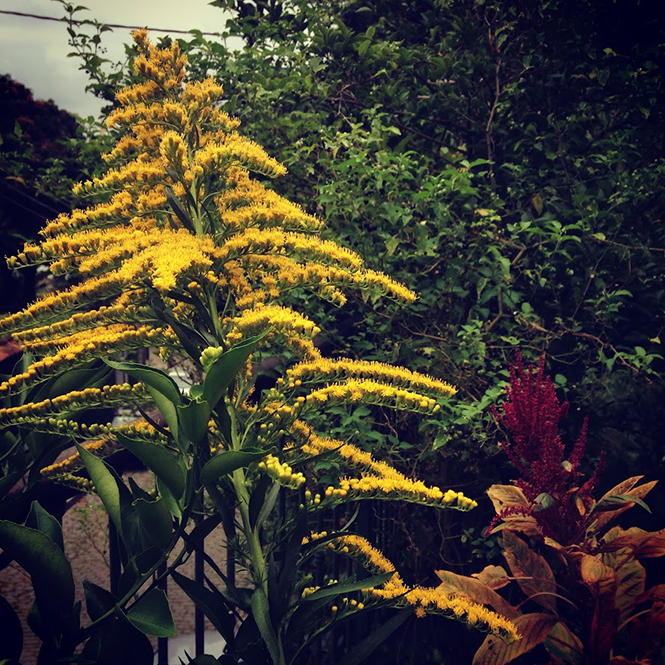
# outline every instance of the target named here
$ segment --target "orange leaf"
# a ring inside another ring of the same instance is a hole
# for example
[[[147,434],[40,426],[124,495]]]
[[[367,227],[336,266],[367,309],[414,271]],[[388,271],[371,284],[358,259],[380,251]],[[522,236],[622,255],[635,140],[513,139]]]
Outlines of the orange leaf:
[[[515,507],[530,508],[530,504],[523,492],[520,488],[510,485],[493,485],[488,489],[487,493],[493,504],[496,513],[499,514],[508,508]],[[523,533],[528,536],[538,536],[542,535],[538,526],[535,518],[529,515],[519,514],[515,515],[509,515],[502,519],[504,524],[498,526],[494,531],[495,532],[503,528],[508,528]]]
[[[645,589],[646,579],[646,570],[632,555],[631,551],[627,548],[616,552],[603,555],[603,562],[615,570],[617,577],[617,588],[615,596],[615,606],[619,612],[619,625],[629,616],[643,594]]]
[[[529,502],[521,489],[511,485],[493,485],[486,491],[493,504],[496,512],[498,513],[510,507],[523,507],[527,508],[530,506]]]
[[[472,665],[503,665],[512,661],[536,647],[545,640],[555,624],[559,622],[559,618],[552,615],[540,613],[533,613],[519,616],[513,621],[522,637],[520,640],[507,644],[497,636],[489,635],[475,654]]]
[[[510,531],[503,532],[504,555],[513,575],[521,588],[528,597],[552,612],[556,613],[556,584],[554,576],[548,563],[542,556],[532,550],[527,543]]]
[[[618,622],[618,612],[614,604],[617,587],[617,574],[613,569],[603,563],[600,556],[583,555],[580,562],[580,574],[582,579],[590,588],[595,600],[589,636],[586,643],[591,662],[605,662],[614,643],[616,638]]]
[[[501,588],[509,584],[511,580],[508,576],[506,571],[502,566],[488,565],[479,573],[472,574],[472,577],[476,578],[486,586],[494,590]]]
[[[627,547],[632,549],[636,558],[655,558],[665,555],[665,528],[655,532],[648,532],[636,527],[632,527],[626,530],[613,530],[607,534],[602,544],[602,551],[613,551]],[[612,538],[615,533],[619,534]]]
[[[636,504],[629,502],[626,505],[614,511],[609,511],[598,514],[591,511],[596,521],[596,526],[595,530],[599,531],[612,521],[631,508]],[[657,483],[657,481],[653,481],[640,485],[632,488],[628,491],[620,492],[614,491],[623,484],[618,485],[603,496],[598,503],[599,505],[607,496],[614,496],[620,494],[629,494],[639,499],[643,499]],[[626,483],[634,480],[638,480],[643,476],[639,476],[623,482]]]

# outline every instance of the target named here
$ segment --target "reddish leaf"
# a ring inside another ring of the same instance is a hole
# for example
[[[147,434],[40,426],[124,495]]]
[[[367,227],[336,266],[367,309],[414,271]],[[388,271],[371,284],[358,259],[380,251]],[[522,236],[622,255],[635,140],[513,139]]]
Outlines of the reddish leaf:
[[[476,578],[486,586],[494,590],[502,588],[510,583],[510,579],[506,571],[502,566],[488,565],[479,573],[472,574],[472,577]]]
[[[602,544],[602,550],[606,552],[615,551],[626,547],[632,549],[636,558],[655,558],[665,555],[665,528],[655,532],[648,532],[636,527],[633,527],[626,530],[614,529],[607,534]]]
[[[600,556],[585,555],[581,558],[580,567],[580,574],[582,579],[589,587],[594,597],[595,602],[587,648],[590,656],[590,662],[606,662],[611,649],[615,642],[618,625],[618,611],[614,604],[617,587],[617,575],[614,570],[602,562]]]
[[[605,499],[615,495],[624,494],[628,492],[645,476],[639,475],[627,479],[618,484],[603,495],[599,501],[599,502]]]
[[[5,339],[0,341],[0,362],[16,354],[20,353],[22,349],[18,343],[8,338]]]
[[[528,597],[552,612],[556,614],[556,583],[551,568],[543,557],[532,550],[527,543],[510,531],[504,531],[503,542],[505,550],[504,555],[513,575],[521,588]]]
[[[612,521],[634,506],[635,502],[628,502],[625,506],[613,511],[604,512],[599,514],[592,512],[596,520],[596,530],[598,531],[605,527]],[[630,489],[629,494],[639,499],[643,499],[657,483],[657,481],[653,481]],[[621,484],[612,489],[599,501],[597,505],[601,503],[607,496],[615,496],[626,492],[613,491],[622,486]],[[635,478],[639,480],[641,476]],[[630,481],[634,480],[631,477]]]
[[[637,602],[660,601],[665,601],[665,584],[660,584],[654,586],[649,589],[639,598]]]
[[[552,615],[540,613],[533,613],[517,617],[514,622],[522,638],[515,642],[508,644],[496,636],[489,635],[475,654],[472,665],[503,665],[512,661],[536,647],[545,640],[555,624],[559,622],[559,618]]]
[[[655,602],[648,614],[641,616],[631,623],[631,642],[634,650],[642,656],[646,657],[651,655],[661,647],[665,633],[665,603],[659,602]]]
[[[447,593],[454,593],[461,594],[473,601],[485,605],[490,605],[499,613],[511,619],[519,615],[518,611],[503,598],[498,594],[480,581],[472,577],[467,577],[443,570],[439,571],[435,571],[437,576],[442,580],[442,584],[437,588],[441,588]]]

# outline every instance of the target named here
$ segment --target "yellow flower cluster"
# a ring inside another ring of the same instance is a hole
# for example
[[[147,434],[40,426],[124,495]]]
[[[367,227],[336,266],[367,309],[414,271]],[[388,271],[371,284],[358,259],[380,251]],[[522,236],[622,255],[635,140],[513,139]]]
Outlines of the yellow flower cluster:
[[[163,442],[164,438],[153,426],[145,421],[140,420],[133,423],[117,427],[112,429],[106,426],[90,426],[85,432],[91,435],[102,433],[102,437],[85,443],[81,446],[100,457],[108,457],[120,448],[114,433],[119,432],[130,437],[155,442]],[[76,453],[60,461],[46,467],[40,471],[43,476],[53,479],[59,479],[64,474],[70,474],[84,467],[84,465],[77,451]]]
[[[25,343],[25,348],[33,352],[42,353],[54,352],[34,362],[23,372],[11,377],[0,385],[0,395],[9,393],[25,384],[36,382],[75,366],[106,355],[112,351],[140,348],[152,345],[166,345],[177,344],[177,338],[173,332],[168,329],[145,326],[134,327],[126,324],[113,324],[79,332],[66,337]]]
[[[318,506],[329,499],[328,503],[334,503],[338,497],[347,501],[372,498],[383,499],[394,499],[446,508],[462,510],[470,510],[477,507],[477,502],[451,489],[444,491],[437,487],[429,487],[421,481],[408,478],[386,462],[374,459],[372,455],[351,444],[318,436],[302,420],[295,420],[289,427],[289,433],[300,443],[299,450],[311,456],[319,455],[325,452],[333,452],[345,466],[363,471],[364,475],[358,479],[354,478],[342,479],[337,487],[327,487],[317,503],[312,500],[307,503]]]
[[[442,614],[448,618],[460,620],[479,629],[491,632],[509,641],[521,639],[516,626],[508,619],[480,604],[476,603],[461,595],[443,593],[439,588],[411,587],[406,585],[389,560],[365,539],[356,535],[344,535],[330,541],[328,547],[333,550],[361,560],[364,566],[374,574],[394,572],[392,577],[379,588],[372,588],[363,590],[368,601],[386,601],[399,607],[413,607],[418,617],[428,613]]]
[[[36,402],[28,402],[22,405],[0,409],[0,422],[12,422],[19,423],[26,422],[35,417],[40,418],[46,415],[60,414],[91,406],[102,405],[106,407],[121,403],[144,401],[148,397],[143,384],[138,383],[133,385],[125,384],[108,385],[101,388],[88,388],[71,392]]]
[[[230,343],[236,343],[244,337],[252,336],[268,330],[276,332],[295,334],[312,338],[321,331],[314,323],[296,311],[289,308],[278,306],[260,306],[254,309],[243,311],[238,317],[226,320],[225,324],[230,325],[230,332],[225,336]]]
[[[270,454],[257,464],[258,468],[266,473],[281,485],[295,489],[297,489],[305,483],[305,476],[300,472],[294,472],[292,468],[288,463],[280,461],[276,456]]]
[[[415,392],[374,381],[362,379],[358,380],[353,378],[341,383],[334,384],[310,392],[303,398],[308,407],[317,407],[324,404],[347,403],[356,403],[360,402],[391,407],[397,409],[429,414],[439,411],[440,407],[434,399]]]
[[[348,359],[331,359],[321,358],[315,361],[307,363],[301,363],[287,370],[287,386],[292,388],[299,387],[304,383],[313,382],[321,383],[349,377],[358,378],[365,378],[388,383],[439,397],[450,397],[458,391],[451,385],[428,376],[407,369],[378,362],[359,361]]]

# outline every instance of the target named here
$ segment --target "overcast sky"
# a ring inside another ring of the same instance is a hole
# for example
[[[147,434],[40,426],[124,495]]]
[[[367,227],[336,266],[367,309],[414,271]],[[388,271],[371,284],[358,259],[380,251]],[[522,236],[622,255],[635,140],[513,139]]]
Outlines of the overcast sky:
[[[8,74],[31,89],[36,99],[52,99],[62,108],[83,116],[96,115],[102,105],[92,94],[83,92],[88,80],[83,72],[78,71],[79,59],[66,57],[70,50],[66,24],[0,14],[0,74]],[[197,29],[214,32],[223,31],[225,20],[222,10],[208,5],[208,0],[71,0],[75,4],[85,5],[91,11],[78,14],[80,18],[96,19],[100,22],[182,30]],[[0,9],[62,18],[64,13],[61,5],[53,0],[0,0]],[[111,33],[105,33],[103,42],[108,48],[107,56],[113,60],[122,58],[124,51],[122,44],[130,42],[130,30],[116,29]]]

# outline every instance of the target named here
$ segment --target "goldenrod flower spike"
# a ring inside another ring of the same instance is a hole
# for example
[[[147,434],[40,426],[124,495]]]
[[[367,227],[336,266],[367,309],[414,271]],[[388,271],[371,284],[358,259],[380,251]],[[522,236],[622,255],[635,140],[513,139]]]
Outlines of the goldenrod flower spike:
[[[511,621],[491,610],[460,595],[442,593],[439,588],[411,587],[406,585],[394,568],[393,564],[378,550],[371,545],[366,539],[356,535],[344,535],[331,540],[328,548],[359,560],[370,572],[377,574],[394,572],[392,577],[379,588],[371,588],[363,591],[368,603],[382,601],[398,607],[412,607],[419,618],[429,613],[440,614],[448,618],[459,620],[482,630],[496,634],[509,641],[521,639],[516,627]]]

